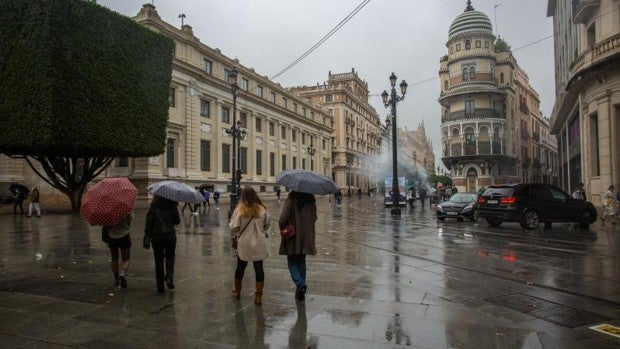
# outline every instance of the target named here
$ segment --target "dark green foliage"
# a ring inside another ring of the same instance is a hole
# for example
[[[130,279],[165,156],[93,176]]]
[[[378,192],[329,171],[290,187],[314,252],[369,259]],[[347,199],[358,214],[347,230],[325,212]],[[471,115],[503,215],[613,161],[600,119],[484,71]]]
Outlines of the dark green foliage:
[[[507,52],[511,51],[511,48],[505,40],[498,36],[498,37],[495,42],[495,52],[499,52],[497,53],[503,52]]]
[[[174,44],[172,40],[139,25],[127,18],[91,2],[80,0],[0,0],[0,153],[27,155],[66,156],[70,157],[151,156],[164,152],[168,114],[168,100]]]

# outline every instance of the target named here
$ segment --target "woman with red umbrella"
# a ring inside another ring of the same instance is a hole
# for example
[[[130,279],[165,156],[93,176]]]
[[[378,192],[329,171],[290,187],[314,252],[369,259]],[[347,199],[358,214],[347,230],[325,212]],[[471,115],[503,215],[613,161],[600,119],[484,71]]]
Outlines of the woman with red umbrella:
[[[115,280],[115,285],[124,289],[127,288],[127,280],[126,280],[128,269],[130,265],[130,251],[131,245],[130,230],[131,222],[133,218],[133,212],[123,217],[122,221],[115,225],[111,226],[103,226],[102,231],[102,240],[108,245],[111,255],[111,267]],[[122,266],[119,272],[119,262],[118,264],[119,254],[122,262]]]

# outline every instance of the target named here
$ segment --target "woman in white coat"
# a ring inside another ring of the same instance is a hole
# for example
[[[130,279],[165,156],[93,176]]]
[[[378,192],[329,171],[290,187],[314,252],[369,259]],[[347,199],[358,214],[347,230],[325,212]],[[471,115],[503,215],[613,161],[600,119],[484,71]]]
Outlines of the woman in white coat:
[[[229,226],[233,235],[233,239],[237,239],[237,264],[232,292],[236,298],[240,298],[243,275],[248,262],[253,262],[256,278],[255,304],[260,305],[262,301],[264,282],[263,260],[267,257],[267,230],[270,224],[268,214],[266,208],[252,187],[245,187],[241,193],[240,200],[233,213]]]

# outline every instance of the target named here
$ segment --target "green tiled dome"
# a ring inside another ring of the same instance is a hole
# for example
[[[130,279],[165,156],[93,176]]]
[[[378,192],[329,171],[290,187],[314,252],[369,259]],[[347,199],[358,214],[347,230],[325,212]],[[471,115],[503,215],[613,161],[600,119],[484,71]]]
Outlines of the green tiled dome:
[[[468,0],[468,5],[464,13],[458,15],[452,23],[449,29],[449,40],[460,34],[471,32],[493,34],[492,24],[488,16],[481,12],[476,10],[471,6],[471,2]]]

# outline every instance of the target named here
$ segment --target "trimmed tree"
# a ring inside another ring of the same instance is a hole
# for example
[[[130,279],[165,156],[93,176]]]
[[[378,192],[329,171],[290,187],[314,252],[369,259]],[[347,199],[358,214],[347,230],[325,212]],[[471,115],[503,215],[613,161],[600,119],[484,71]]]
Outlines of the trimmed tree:
[[[73,210],[78,211],[81,205],[81,198],[87,184],[107,167],[115,157],[141,157],[158,155],[164,152],[168,114],[170,85],[174,44],[172,40],[141,26],[129,19],[94,3],[80,0],[2,0],[0,4],[0,104],[0,153],[26,160],[33,170],[49,184],[68,196]]]

